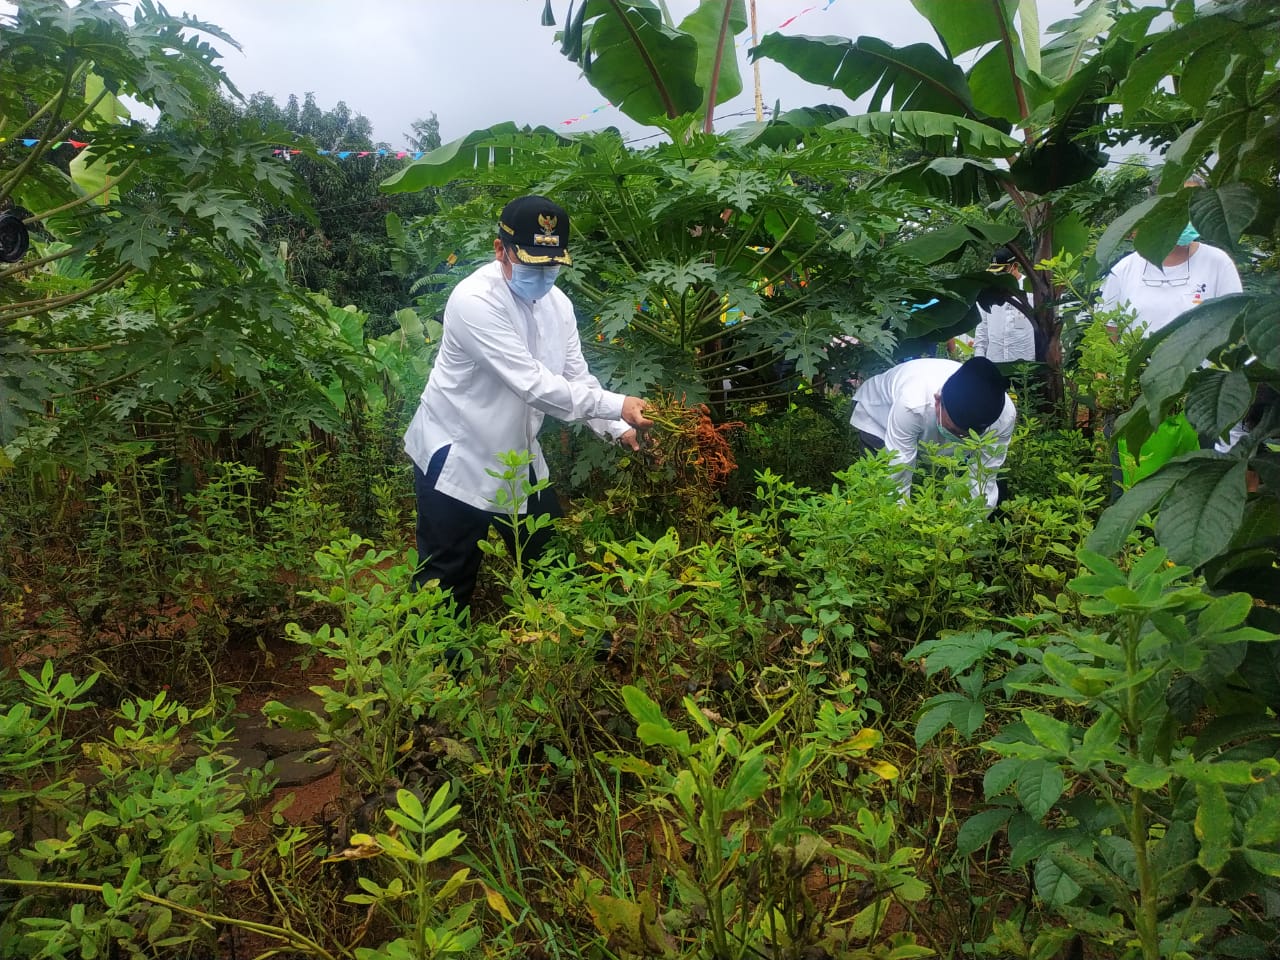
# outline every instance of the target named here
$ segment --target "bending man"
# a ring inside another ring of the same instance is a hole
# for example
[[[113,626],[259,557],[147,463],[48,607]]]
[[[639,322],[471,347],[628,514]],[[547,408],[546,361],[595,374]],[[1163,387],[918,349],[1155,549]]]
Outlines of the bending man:
[[[976,462],[971,464],[971,492],[993,510],[998,502],[997,471],[1004,462],[1016,419],[1016,408],[1005,392],[1007,382],[996,366],[985,357],[974,357],[962,364],[948,359],[920,359],[907,361],[865,381],[856,392],[851,424],[859,432],[864,450],[888,449],[899,466],[898,479],[903,499],[908,498],[921,442],[953,446],[973,432],[985,438]]]

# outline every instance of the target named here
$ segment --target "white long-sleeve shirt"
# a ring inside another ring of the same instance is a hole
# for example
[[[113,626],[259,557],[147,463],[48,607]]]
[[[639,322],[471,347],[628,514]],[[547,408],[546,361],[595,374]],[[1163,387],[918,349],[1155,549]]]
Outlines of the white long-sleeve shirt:
[[[887,450],[901,467],[897,475],[902,497],[908,498],[920,443],[928,443],[953,446],[939,431],[935,396],[962,364],[951,360],[926,358],[904,362],[864,382],[855,394],[855,405],[850,421],[853,428],[883,439]],[[976,460],[970,467],[970,488],[973,495],[984,499],[990,511],[998,501],[997,472],[1005,460],[1016,420],[1016,407],[1006,395],[1002,413],[985,435],[986,440]]]
[[[1022,360],[1035,361],[1035,337],[1031,322],[1014,303],[995,304],[990,310],[979,308],[980,320],[974,334],[974,356],[985,356],[995,363],[1001,363]]]
[[[451,447],[435,486],[438,491],[483,510],[496,510],[495,497],[502,483],[486,472],[503,470],[496,457],[511,450],[532,452],[536,478],[546,479],[548,468],[536,438],[546,413],[564,421],[585,421],[599,434],[620,437],[629,427],[620,419],[625,396],[606,390],[588,370],[582,351],[572,304],[558,288],[532,304],[513,296],[503,276],[501,264],[495,261],[481,267],[457,284],[445,307],[442,344],[417,410],[404,436],[405,451],[425,473],[434,454],[447,444]]]

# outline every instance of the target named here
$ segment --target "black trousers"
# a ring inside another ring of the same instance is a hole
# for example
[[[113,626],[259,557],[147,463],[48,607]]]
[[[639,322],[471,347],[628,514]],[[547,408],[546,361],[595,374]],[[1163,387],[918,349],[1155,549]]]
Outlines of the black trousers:
[[[857,455],[860,458],[884,449],[885,445],[883,438],[859,429],[858,434],[860,443],[860,447]]]
[[[416,537],[419,565],[413,581],[418,588],[433,580],[438,580],[441,587],[451,592],[460,608],[469,607],[483,555],[477,544],[486,537],[491,525],[495,525],[510,551],[515,550],[515,535],[509,515],[479,509],[436,490],[435,485],[451,448],[446,446],[434,454],[426,474],[415,463],[414,474],[417,515]],[[545,515],[557,518],[563,515],[554,491],[549,487],[532,495],[525,504],[529,516]],[[521,537],[521,561],[531,561],[542,554],[554,530],[548,526],[529,536]],[[531,466],[530,482],[536,481]]]

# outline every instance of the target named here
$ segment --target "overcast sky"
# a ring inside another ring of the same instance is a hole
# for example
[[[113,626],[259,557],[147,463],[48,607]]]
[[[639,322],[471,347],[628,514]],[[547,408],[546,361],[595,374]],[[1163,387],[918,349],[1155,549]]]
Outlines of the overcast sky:
[[[225,57],[221,65],[244,96],[263,91],[283,104],[289,95],[313,92],[322,110],[341,102],[371,120],[376,139],[402,148],[413,121],[436,113],[444,142],[502,121],[549,126],[567,131],[617,126],[630,138],[653,134],[606,104],[581,75],[578,66],[561,57],[553,28],[539,26],[544,0],[244,0],[164,0],[170,13],[186,12],[224,28],[242,47],[241,52],[214,41]],[[936,42],[931,29],[908,0],[756,0],[759,35],[779,30],[788,35],[876,36],[893,43]],[[762,60],[761,81],[766,112],[779,100],[783,109],[826,103],[854,106],[839,93],[804,83],[779,66]],[[745,93],[717,110],[720,130],[752,118],[752,77],[744,43],[738,47]],[[1073,13],[1074,0],[1040,0],[1040,21],[1044,27]],[[666,0],[677,21],[697,6],[695,0]],[[557,21],[562,26],[569,0],[551,0]],[[586,115],[585,119],[566,125],[562,121]],[[953,0],[960,4],[987,0]]]

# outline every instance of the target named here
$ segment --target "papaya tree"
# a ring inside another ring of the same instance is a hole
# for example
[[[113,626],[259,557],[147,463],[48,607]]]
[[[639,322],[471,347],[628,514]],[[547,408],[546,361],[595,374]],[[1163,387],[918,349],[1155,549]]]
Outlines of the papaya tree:
[[[236,97],[206,36],[235,45],[219,28],[142,0],[129,21],[108,0],[23,0],[0,18],[0,214],[3,232],[0,298],[0,466],[38,450],[83,474],[102,466],[105,446],[123,439],[248,433],[261,427],[274,436],[295,436],[301,426],[339,413],[320,391],[306,387],[349,369],[350,352],[308,342],[329,335],[303,318],[314,314],[288,285],[275,251],[263,245],[259,200],[296,208],[291,174],[271,152],[282,131],[230,127],[214,142],[199,135],[195,123],[222,90]],[[163,118],[162,128],[128,119],[124,96],[155,109]]]
[[[856,340],[861,350],[889,356],[923,286],[915,263],[884,250],[906,223],[930,223],[936,215],[899,192],[859,189],[859,180],[873,176],[862,137],[844,130],[813,135],[804,149],[761,149],[755,141],[695,131],[692,114],[667,126],[668,141],[639,150],[627,148],[615,131],[567,137],[510,129],[479,131],[420,160],[384,184],[384,190],[418,189],[465,176],[477,198],[421,223],[395,228],[434,236],[432,263],[455,254],[460,266],[431,278],[441,286],[433,305],[471,263],[490,257],[497,213],[506,197],[528,191],[548,193],[564,205],[572,217],[574,262],[560,281],[578,305],[588,347],[601,355],[595,364],[619,389],[638,390],[659,386],[694,399],[717,399],[729,381],[738,400],[774,399],[794,388],[793,371],[809,378],[832,371],[829,347],[836,338]],[[476,152],[503,158],[501,163],[475,165]]]

